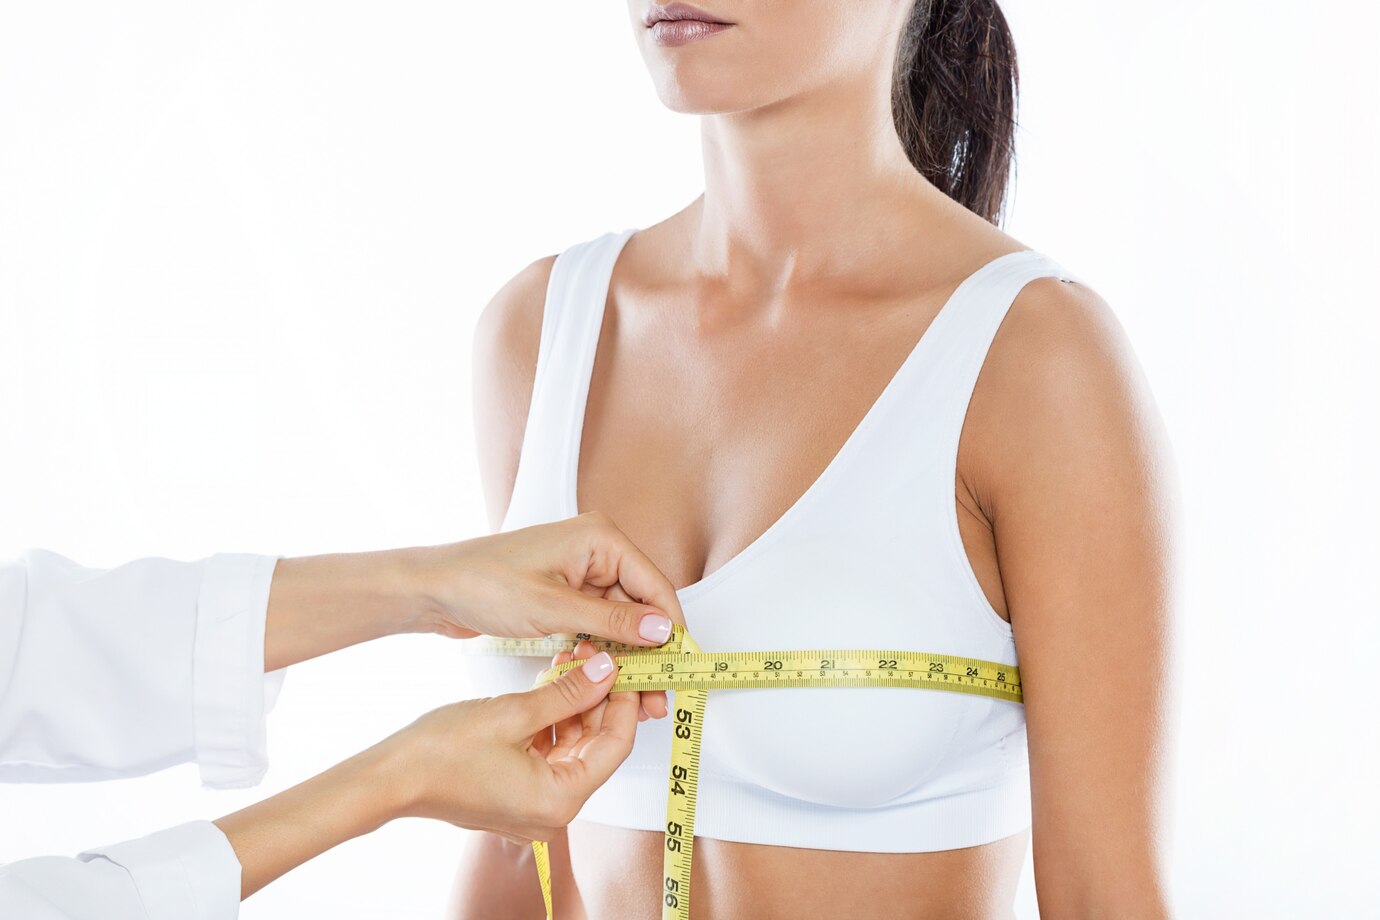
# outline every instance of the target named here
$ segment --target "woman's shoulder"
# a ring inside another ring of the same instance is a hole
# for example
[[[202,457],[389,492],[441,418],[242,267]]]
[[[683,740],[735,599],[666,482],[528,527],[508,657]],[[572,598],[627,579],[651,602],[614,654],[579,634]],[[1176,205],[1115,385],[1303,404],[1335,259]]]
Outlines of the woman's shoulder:
[[[1099,292],[1071,272],[1032,279],[1017,293],[992,342],[973,393],[967,432],[973,436],[965,455],[970,471],[995,491],[997,484],[1055,469],[1090,488],[1091,476],[1105,465],[1153,463],[1166,448],[1163,426],[1149,383],[1124,326],[1108,301]],[[1008,448],[1015,442],[1024,445],[1018,457]]]
[[[474,347],[476,361],[485,356],[499,355],[524,366],[534,367],[549,286],[559,258],[589,251],[619,235],[620,231],[611,230],[600,234],[578,239],[558,251],[535,258],[525,264],[499,287],[480,313],[474,332]]]
[[[515,480],[523,432],[532,399],[546,291],[557,253],[531,260],[501,285],[481,311],[473,333],[471,376],[473,422],[482,482],[491,522],[496,526],[508,504]]]
[[[1134,363],[1134,354],[1125,330],[1113,308],[1096,289],[1041,251],[1031,251],[1049,260],[1051,273],[1028,281],[1016,295],[993,343],[992,361],[997,370],[1015,370],[1006,365],[1019,365],[1026,376],[1054,388],[1087,385],[1090,375],[1126,374]]]
[[[611,238],[618,230],[578,239],[561,250],[529,260],[501,284],[480,312],[472,334],[471,382],[473,417],[481,474],[492,519],[501,520],[501,509],[507,505],[516,474],[526,422],[531,407],[547,303],[547,295],[560,255],[590,249]]]
[[[475,358],[500,352],[519,358],[530,350],[533,363],[539,336],[546,289],[558,254],[548,254],[528,262],[501,285],[480,312],[474,334]]]
[[[1129,343],[1114,311],[1102,295],[1051,253],[1030,245],[983,221],[974,220],[955,236],[950,261],[955,265],[955,278],[962,278],[978,267],[1019,254],[1038,260],[1039,275],[1021,285],[1002,320],[983,373],[1003,362],[1018,364],[1022,375],[1034,372],[1051,381],[1073,367],[1088,368],[1107,358],[1129,357]]]

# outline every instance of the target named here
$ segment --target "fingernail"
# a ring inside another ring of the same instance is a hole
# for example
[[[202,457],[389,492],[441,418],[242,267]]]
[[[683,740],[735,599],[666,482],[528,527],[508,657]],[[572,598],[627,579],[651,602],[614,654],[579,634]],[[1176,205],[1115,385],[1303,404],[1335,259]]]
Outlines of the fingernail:
[[[594,683],[598,683],[608,676],[613,670],[613,661],[607,652],[599,652],[585,663],[582,667],[585,676]]]
[[[672,629],[672,622],[668,617],[655,613],[642,616],[639,626],[639,635],[644,639],[660,644],[665,642],[670,637]]]

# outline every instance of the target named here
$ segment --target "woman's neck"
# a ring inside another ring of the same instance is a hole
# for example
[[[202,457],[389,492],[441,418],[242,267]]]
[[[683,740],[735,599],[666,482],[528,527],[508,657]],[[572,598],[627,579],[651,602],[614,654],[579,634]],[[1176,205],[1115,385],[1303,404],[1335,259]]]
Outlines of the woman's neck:
[[[705,175],[705,194],[692,207],[698,210],[688,246],[696,268],[704,274],[735,277],[741,283],[775,290],[854,272],[889,239],[914,232],[918,221],[939,219],[953,203],[921,176],[906,156],[892,120],[889,95],[860,80],[857,84],[835,83],[754,110],[702,117],[702,145]]]

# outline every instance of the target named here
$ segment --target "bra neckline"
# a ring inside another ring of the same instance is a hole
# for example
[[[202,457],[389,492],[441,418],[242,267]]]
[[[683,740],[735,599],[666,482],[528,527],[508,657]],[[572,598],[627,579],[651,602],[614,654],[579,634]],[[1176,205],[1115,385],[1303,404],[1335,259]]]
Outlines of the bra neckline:
[[[997,256],[970,273],[951,292],[882,389],[822,471],[787,508],[751,541],[714,569],[693,582],[675,589],[678,599],[684,604],[716,587],[783,534],[825,490],[857,453],[868,434],[903,390],[903,382],[919,364],[919,356],[957,310],[956,306],[980,280],[1004,265],[1040,255],[1036,250],[1024,249]],[[613,238],[610,251],[605,254],[603,281],[592,293],[597,299],[593,307],[584,353],[579,356],[579,377],[572,407],[573,417],[569,425],[563,490],[561,496],[564,517],[579,515],[578,477],[579,463],[590,384],[614,269],[620,254],[633,234],[642,228],[626,228]]]

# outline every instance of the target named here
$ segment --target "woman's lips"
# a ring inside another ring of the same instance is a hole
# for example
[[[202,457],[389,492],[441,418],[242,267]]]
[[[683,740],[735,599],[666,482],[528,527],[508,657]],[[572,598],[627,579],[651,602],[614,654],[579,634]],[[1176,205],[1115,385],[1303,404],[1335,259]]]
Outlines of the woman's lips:
[[[657,45],[665,47],[681,46],[716,34],[731,27],[729,23],[708,22],[694,19],[681,19],[677,20],[662,20],[653,23],[649,28]]]

